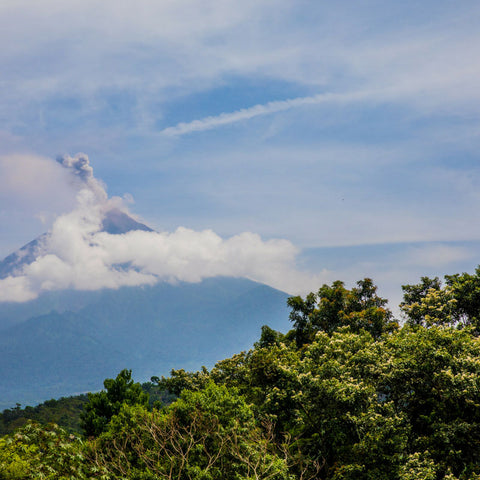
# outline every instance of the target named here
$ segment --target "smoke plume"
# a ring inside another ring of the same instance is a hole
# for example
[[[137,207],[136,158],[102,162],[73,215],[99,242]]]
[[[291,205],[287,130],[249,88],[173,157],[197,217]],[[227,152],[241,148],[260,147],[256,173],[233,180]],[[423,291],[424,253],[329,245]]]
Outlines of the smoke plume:
[[[104,187],[100,181],[93,176],[93,169],[90,164],[88,156],[83,153],[78,153],[73,157],[66,155],[58,156],[57,161],[59,164],[66,168],[90,190],[97,196],[98,201],[106,201],[108,197]]]

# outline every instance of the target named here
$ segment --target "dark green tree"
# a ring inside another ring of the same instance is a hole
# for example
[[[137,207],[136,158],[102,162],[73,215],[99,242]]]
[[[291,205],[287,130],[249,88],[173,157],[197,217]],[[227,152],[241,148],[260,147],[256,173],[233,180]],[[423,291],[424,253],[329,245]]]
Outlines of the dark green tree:
[[[287,299],[287,304],[291,309],[290,315],[289,317],[293,324],[295,335],[295,340],[298,347],[300,347],[311,340],[313,332],[312,321],[312,315],[314,314],[317,297],[312,291],[306,296],[305,300],[300,296],[294,296]]]
[[[445,276],[446,285],[451,289],[455,300],[455,306],[456,318],[459,323],[463,325],[472,325],[478,334],[480,330],[480,266],[477,266],[474,274],[465,273]]]
[[[350,290],[346,289],[342,281],[334,281],[331,286],[324,284],[319,290],[317,294],[311,293],[306,296],[305,301],[301,296],[291,297],[286,302],[291,307],[290,320],[293,322],[296,342],[298,347],[311,342],[318,331],[322,331],[331,334],[340,327],[349,326],[355,333],[365,329],[375,338],[379,338],[382,333],[396,329],[399,325],[393,320],[391,311],[386,308],[387,300],[377,295],[377,288],[369,277],[357,282],[357,286]]]
[[[149,395],[143,391],[140,383],[134,383],[131,377],[131,370],[124,369],[117,375],[116,379],[105,379],[104,384],[105,390],[95,393],[90,393],[88,403],[84,406],[84,411],[81,416],[81,424],[86,436],[98,436],[105,430],[111,418],[119,412],[123,404],[133,405],[140,404],[148,407]]]
[[[261,336],[259,341],[254,345],[259,348],[274,346],[278,346],[282,340],[283,341],[285,336],[281,333],[271,328],[267,325],[263,325],[261,329]]]

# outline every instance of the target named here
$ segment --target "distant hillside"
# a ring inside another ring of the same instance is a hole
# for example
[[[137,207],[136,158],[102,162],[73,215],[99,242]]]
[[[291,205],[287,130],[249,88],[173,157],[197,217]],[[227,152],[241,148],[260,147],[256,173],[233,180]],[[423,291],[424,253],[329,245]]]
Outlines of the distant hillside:
[[[0,409],[12,407],[17,403],[32,405],[48,398],[64,396],[101,389],[104,378],[115,376],[122,368],[130,368],[138,380],[147,380],[153,375],[167,374],[171,368],[197,369],[203,364],[210,365],[240,350],[249,348],[258,338],[261,326],[265,324],[280,330],[288,329],[287,294],[250,280],[218,277],[194,284],[183,283],[176,285],[161,283],[154,286],[125,288],[88,293],[71,291],[48,294],[25,304],[0,303],[0,318],[10,325],[2,329],[0,339]]]
[[[15,407],[3,410],[0,414],[0,436],[13,432],[18,428],[26,424],[29,419],[42,424],[55,423],[70,432],[78,434],[83,434],[80,424],[80,417],[84,406],[88,400],[88,394],[79,395],[48,400],[36,406],[29,406],[21,407],[18,403]],[[163,390],[157,385],[150,382],[146,382],[142,384],[143,390],[149,394],[149,402],[151,406],[159,404],[167,405],[174,401],[176,396]]]
[[[78,434],[82,433],[80,426],[80,415],[83,410],[83,407],[88,400],[86,393],[81,395],[48,400],[34,407],[28,406],[21,408],[20,405],[10,409],[5,409],[0,415],[0,436],[11,433],[16,429],[24,425],[28,420],[32,420],[42,424],[55,423],[61,426],[70,432],[74,432]]]

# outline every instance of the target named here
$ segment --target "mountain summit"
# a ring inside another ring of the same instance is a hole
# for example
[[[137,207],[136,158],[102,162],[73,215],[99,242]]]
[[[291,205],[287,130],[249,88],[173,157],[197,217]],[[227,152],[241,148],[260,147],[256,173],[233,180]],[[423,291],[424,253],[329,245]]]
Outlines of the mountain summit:
[[[44,233],[32,241],[28,243],[15,252],[7,256],[4,260],[0,262],[0,279],[19,274],[24,266],[28,265],[34,262],[39,252],[40,252],[48,237],[48,233]],[[107,211],[102,221],[101,231],[111,234],[122,234],[136,230],[154,232],[151,228],[135,220],[130,216],[117,208],[113,208]]]

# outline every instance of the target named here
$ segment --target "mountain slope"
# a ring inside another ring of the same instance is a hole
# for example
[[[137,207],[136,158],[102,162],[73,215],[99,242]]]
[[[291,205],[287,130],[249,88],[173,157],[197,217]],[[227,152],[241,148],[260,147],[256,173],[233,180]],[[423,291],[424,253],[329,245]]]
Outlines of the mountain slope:
[[[104,378],[115,376],[122,368],[133,368],[135,379],[144,380],[153,375],[167,374],[172,368],[198,369],[203,363],[210,367],[217,361],[249,347],[259,338],[261,325],[268,324],[273,328],[285,330],[288,326],[286,307],[287,294],[248,280],[218,277],[195,284],[184,283],[177,285],[163,283],[147,287],[127,287],[117,290],[103,290],[94,296],[93,301],[76,312],[64,311],[35,316],[14,326],[3,330],[0,341],[0,408],[10,407],[16,403],[35,403],[45,399],[100,389]],[[67,292],[71,299],[83,292]]]

